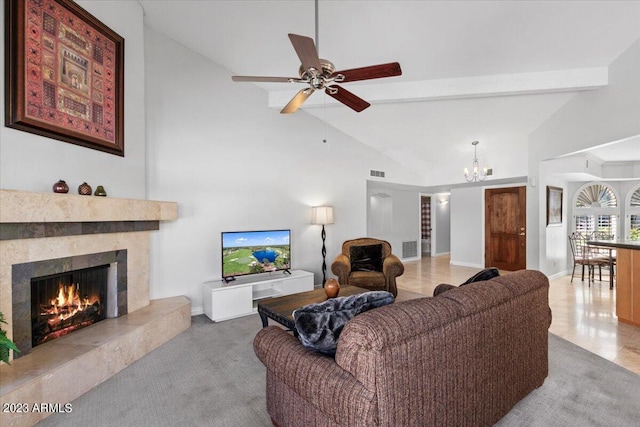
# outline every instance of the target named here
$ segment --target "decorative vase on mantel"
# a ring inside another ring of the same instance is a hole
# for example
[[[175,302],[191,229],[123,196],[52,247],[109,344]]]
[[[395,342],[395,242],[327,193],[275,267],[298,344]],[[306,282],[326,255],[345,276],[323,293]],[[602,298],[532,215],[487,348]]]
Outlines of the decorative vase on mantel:
[[[65,181],[61,179],[53,185],[53,192],[55,193],[59,193],[63,194],[64,193],[68,193],[69,189],[69,188]]]
[[[325,292],[328,298],[333,298],[337,297],[339,293],[340,287],[338,280],[335,278],[328,278],[324,286]]]
[[[94,193],[95,196],[99,196],[106,197],[107,195],[107,194],[103,186],[102,185],[98,185]]]
[[[78,194],[83,195],[91,195],[92,193],[92,189],[90,185],[85,182],[78,187]]]

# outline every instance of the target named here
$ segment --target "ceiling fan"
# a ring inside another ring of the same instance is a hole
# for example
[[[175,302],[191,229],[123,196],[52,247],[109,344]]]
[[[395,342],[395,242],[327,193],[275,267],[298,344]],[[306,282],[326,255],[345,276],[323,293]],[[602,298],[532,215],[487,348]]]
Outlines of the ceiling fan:
[[[290,33],[288,36],[301,62],[299,70],[299,77],[271,77],[249,76],[232,76],[232,80],[236,82],[298,83],[302,83],[309,86],[300,90],[280,112],[284,114],[294,113],[314,91],[323,90],[330,96],[357,112],[361,112],[370,106],[368,102],[336,84],[356,81],[398,76],[402,74],[400,64],[395,62],[339,71],[335,71],[334,63],[327,60],[319,58],[315,44],[312,38]]]

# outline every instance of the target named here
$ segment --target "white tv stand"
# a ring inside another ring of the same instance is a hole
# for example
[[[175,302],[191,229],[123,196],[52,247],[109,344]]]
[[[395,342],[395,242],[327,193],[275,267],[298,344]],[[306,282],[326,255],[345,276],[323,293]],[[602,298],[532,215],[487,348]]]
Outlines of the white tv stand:
[[[263,275],[242,277],[228,283],[221,280],[203,282],[203,304],[204,312],[212,321],[221,321],[251,314],[257,310],[257,300],[313,290],[314,286],[314,277],[313,273],[301,270],[291,270],[291,275],[280,271],[269,273]]]

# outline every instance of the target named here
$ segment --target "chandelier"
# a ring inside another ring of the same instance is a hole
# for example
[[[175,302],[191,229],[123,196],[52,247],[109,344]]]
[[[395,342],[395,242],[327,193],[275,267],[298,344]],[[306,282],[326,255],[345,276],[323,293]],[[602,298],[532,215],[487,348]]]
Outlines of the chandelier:
[[[485,166],[481,171],[477,157],[477,146],[479,143],[479,141],[473,141],[472,144],[474,147],[474,157],[472,165],[472,172],[470,173],[468,168],[464,168],[464,174],[466,181],[471,182],[480,181],[484,181],[487,176],[488,168]]]

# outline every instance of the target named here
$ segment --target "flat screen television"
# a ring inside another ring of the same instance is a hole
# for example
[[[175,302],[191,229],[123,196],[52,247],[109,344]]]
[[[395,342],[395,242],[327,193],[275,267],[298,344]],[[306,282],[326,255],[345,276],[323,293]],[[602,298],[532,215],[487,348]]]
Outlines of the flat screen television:
[[[259,231],[221,232],[222,252],[222,278],[226,281],[233,280],[234,277],[282,270],[288,272],[291,266],[290,230],[263,230]]]

